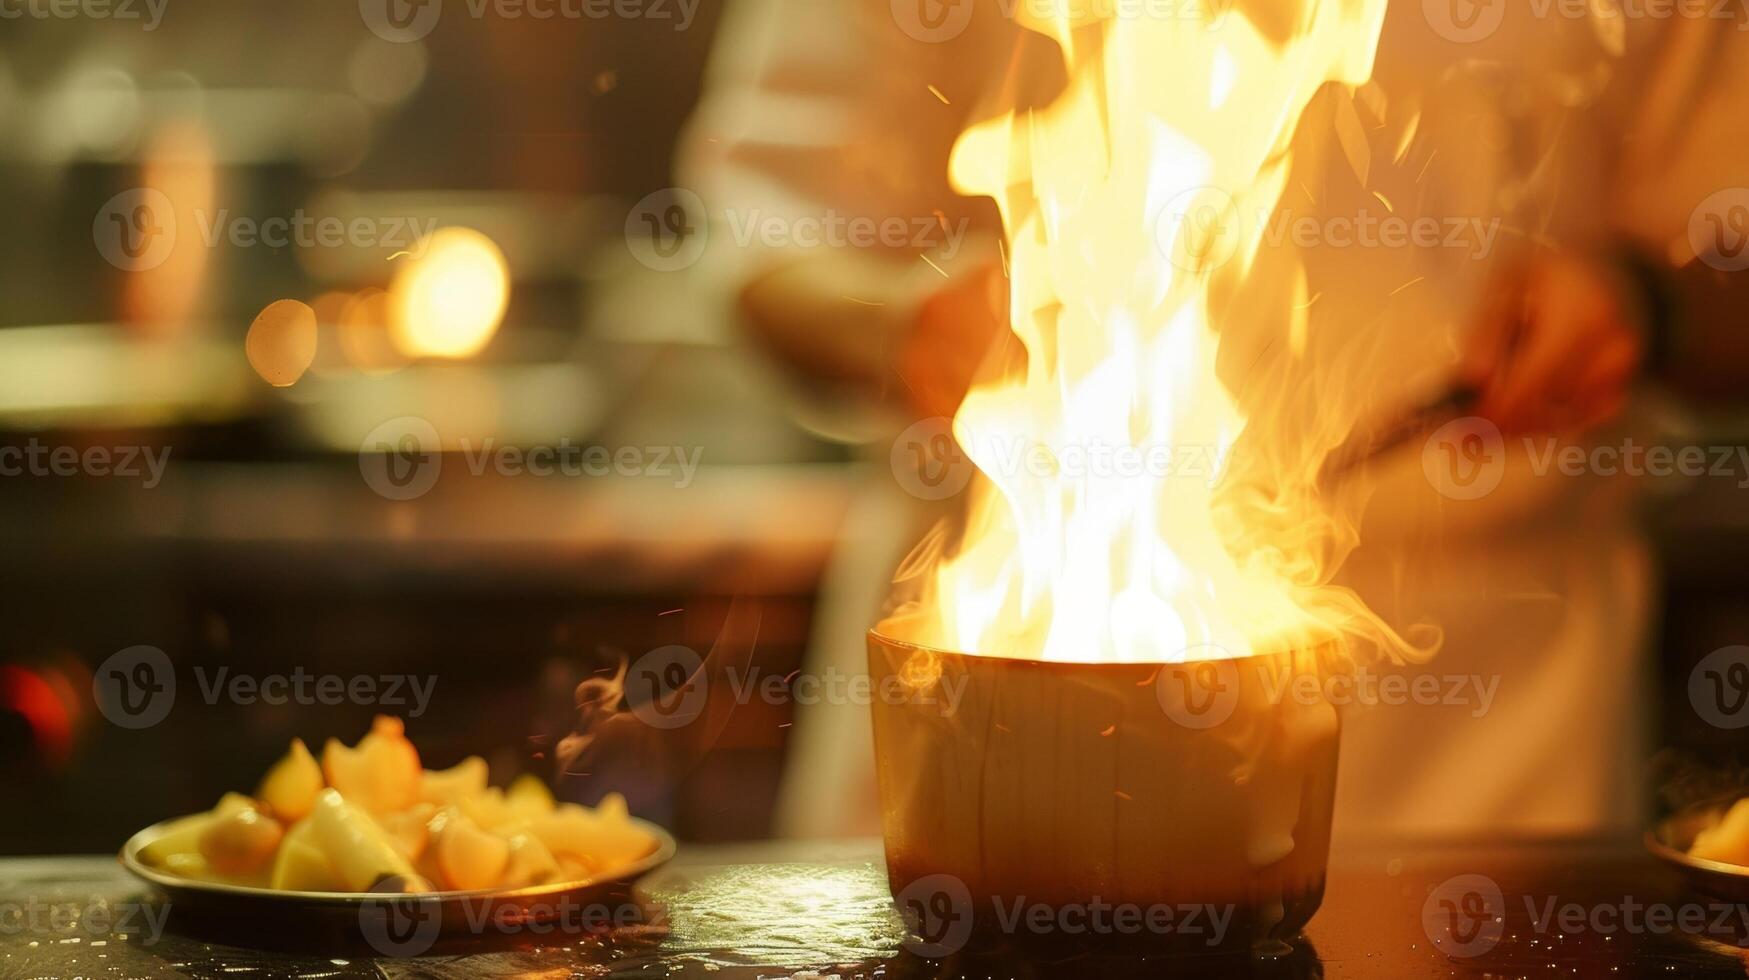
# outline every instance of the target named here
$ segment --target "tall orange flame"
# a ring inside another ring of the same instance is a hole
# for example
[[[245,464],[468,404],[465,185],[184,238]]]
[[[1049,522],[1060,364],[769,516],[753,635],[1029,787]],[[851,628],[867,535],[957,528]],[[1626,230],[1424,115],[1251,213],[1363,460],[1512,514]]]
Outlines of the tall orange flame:
[[[1007,229],[1014,332],[1026,350],[1026,366],[975,386],[955,418],[955,434],[983,474],[957,538],[931,538],[922,600],[905,612],[917,641],[954,650],[1059,661],[1164,662],[1243,656],[1366,633],[1406,648],[1353,594],[1329,581],[1352,542],[1352,524],[1326,514],[1317,487],[1317,467],[1353,423],[1324,420],[1257,429],[1216,371],[1222,328],[1241,316],[1271,316],[1289,336],[1306,330],[1305,274],[1298,260],[1258,262],[1266,224],[1239,218],[1270,213],[1282,199],[1298,121],[1326,82],[1359,86],[1371,73],[1386,0],[1256,0],[1228,12],[1175,4],[1171,16],[1135,16],[1083,0],[1023,4],[1026,25],[1059,44],[1069,84],[1050,106],[983,121],[961,135],[950,166],[957,190],[996,199]]]

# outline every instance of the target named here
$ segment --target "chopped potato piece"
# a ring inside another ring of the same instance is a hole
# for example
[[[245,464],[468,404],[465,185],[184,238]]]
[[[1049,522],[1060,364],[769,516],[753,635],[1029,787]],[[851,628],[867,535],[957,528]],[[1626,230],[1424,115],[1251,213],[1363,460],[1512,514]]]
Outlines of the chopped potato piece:
[[[629,821],[622,796],[611,794],[603,799],[599,808],[594,810],[573,804],[560,805],[552,814],[530,821],[531,830],[556,856],[582,859],[598,871],[608,871],[633,863],[649,854],[655,844],[647,834]]]
[[[461,799],[476,796],[486,791],[488,778],[488,765],[481,757],[473,756],[447,770],[423,772],[419,798],[424,802],[440,806],[450,805]]]
[[[272,767],[264,778],[256,794],[257,798],[269,807],[275,817],[287,823],[294,823],[301,820],[313,810],[316,798],[325,786],[322,770],[301,739],[293,739],[287,755]]]
[[[431,839],[429,824],[439,808],[429,803],[419,803],[406,810],[381,816],[378,821],[404,855],[412,862],[418,863],[428,847]]]
[[[523,832],[509,838],[509,861],[503,876],[502,884],[509,888],[518,888],[547,883],[558,877],[560,869],[555,857],[539,838],[528,832]]]
[[[1749,797],[1737,802],[1718,823],[1698,834],[1688,853],[1696,858],[1749,867]]]
[[[469,891],[490,888],[501,882],[512,854],[509,841],[482,829],[462,813],[456,812],[449,815],[436,842],[437,860],[443,886],[453,890]]]
[[[314,826],[314,838],[331,867],[347,890],[357,892],[368,891],[386,879],[415,877],[414,868],[379,825],[363,810],[351,804],[337,790],[329,789],[322,793],[310,818]]]
[[[141,850],[140,857],[146,863],[167,868],[169,857],[180,854],[198,854],[200,837],[214,818],[210,811],[172,821],[157,838]]]
[[[531,774],[524,774],[513,781],[505,796],[509,808],[523,819],[530,819],[552,813],[555,807],[554,797],[544,782]]]
[[[169,856],[164,863],[165,870],[182,877],[203,881],[222,882],[223,878],[212,870],[206,859],[197,852],[181,852]]]
[[[260,873],[269,867],[280,845],[284,830],[279,822],[252,806],[235,809],[208,822],[199,838],[199,851],[213,870],[222,875],[237,877]]]
[[[285,835],[270,878],[270,887],[277,890],[328,892],[345,891],[344,886],[331,868],[316,839],[313,821],[305,820],[292,827]]]
[[[502,790],[493,787],[478,795],[458,800],[455,806],[461,813],[480,827],[499,832],[510,825],[522,822],[524,818],[509,805]]]
[[[210,811],[170,822],[139,854],[142,861],[182,878],[302,892],[363,892],[388,886],[397,891],[510,889],[595,878],[636,861],[654,850],[655,840],[630,819],[623,797],[610,793],[596,809],[556,801],[546,783],[532,775],[522,775],[506,790],[489,786],[487,762],[474,756],[447,770],[426,772],[399,719],[380,717],[354,748],[329,739],[318,763],[304,742],[296,739],[264,776],[254,797],[229,792]]]
[[[339,791],[347,801],[375,815],[405,809],[418,802],[423,774],[417,751],[404,734],[404,725],[397,719],[381,715],[355,749],[330,738],[324,749],[322,769],[329,785]]]

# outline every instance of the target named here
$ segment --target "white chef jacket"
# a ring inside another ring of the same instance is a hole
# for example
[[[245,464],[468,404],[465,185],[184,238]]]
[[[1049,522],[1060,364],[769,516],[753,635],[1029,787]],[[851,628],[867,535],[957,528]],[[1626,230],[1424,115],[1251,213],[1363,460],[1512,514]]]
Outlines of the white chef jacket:
[[[1650,676],[1645,656],[1653,570],[1630,507],[1639,488],[1632,479],[1536,475],[1524,444],[1509,440],[1500,488],[1477,501],[1443,497],[1425,475],[1419,446],[1377,462],[1361,542],[1340,575],[1396,626],[1433,623],[1445,636],[1436,659],[1400,670],[1439,677],[1440,703],[1353,703],[1346,709],[1337,816],[1338,839],[1422,839],[1625,832],[1640,824]],[[1744,48],[1732,26],[1629,19],[1613,26],[1514,10],[1484,39],[1452,40],[1415,0],[1391,6],[1366,107],[1381,118],[1371,135],[1366,190],[1379,192],[1400,216],[1497,220],[1494,254],[1465,260],[1408,249],[1329,248],[1306,260],[1311,275],[1393,277],[1407,284],[1385,307],[1363,295],[1347,321],[1380,349],[1379,404],[1408,402],[1449,373],[1483,287],[1517,244],[1557,242],[1582,247],[1621,234],[1656,243],[1681,239],[1695,202],[1725,181],[1749,182],[1748,155],[1730,143],[1744,112],[1727,97],[1749,59],[1725,57]],[[703,99],[686,137],[682,174],[718,222],[730,211],[783,217],[977,215],[946,186],[948,149],[1004,76],[1022,32],[993,0],[736,0],[727,13]],[[892,433],[867,430],[871,476],[827,580],[808,670],[864,670],[863,637],[894,567],[926,522],[926,510],[904,494],[887,466]],[[819,704],[799,710],[779,832],[808,836],[878,831],[867,708]],[[697,269],[728,301],[756,273],[794,256],[729,234],[713,234],[708,260]],[[941,285],[937,272],[896,255],[883,316],[908,317],[907,297]],[[1328,213],[1384,213],[1386,205],[1341,192],[1315,205]],[[1314,106],[1305,125],[1330,125]],[[1626,424],[1594,439],[1620,440]]]

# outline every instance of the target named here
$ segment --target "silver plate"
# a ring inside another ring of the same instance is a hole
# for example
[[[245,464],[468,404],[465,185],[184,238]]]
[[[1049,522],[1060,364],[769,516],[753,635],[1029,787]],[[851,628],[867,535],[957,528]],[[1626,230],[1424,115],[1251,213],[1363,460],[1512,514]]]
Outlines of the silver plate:
[[[392,912],[413,916],[421,938],[433,942],[437,937],[516,933],[529,924],[558,922],[566,932],[618,926],[639,914],[630,887],[637,879],[672,860],[678,846],[668,831],[646,821],[630,818],[656,842],[650,853],[636,862],[595,878],[514,889],[427,892],[407,894],[300,892],[186,879],[148,865],[139,855],[176,820],[160,822],[133,835],[118,855],[124,869],[162,892],[178,924],[198,923],[198,931],[218,930],[222,935],[251,932],[301,943],[313,937],[363,938],[379,945],[372,926]]]

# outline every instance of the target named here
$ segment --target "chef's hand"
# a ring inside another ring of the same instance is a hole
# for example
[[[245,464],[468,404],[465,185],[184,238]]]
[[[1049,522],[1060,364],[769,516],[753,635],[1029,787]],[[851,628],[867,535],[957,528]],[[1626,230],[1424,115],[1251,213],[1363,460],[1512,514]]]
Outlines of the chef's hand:
[[[925,417],[953,417],[985,358],[1008,325],[1008,286],[999,266],[993,265],[955,277],[921,303],[901,339],[897,368],[913,409]]]
[[[1537,258],[1497,286],[1481,322],[1469,340],[1462,369],[1464,380],[1481,392],[1477,413],[1495,423],[1506,434],[1537,432],[1578,434],[1616,418],[1646,357],[1646,335],[1639,301],[1630,282],[1609,263],[1567,253]]]

